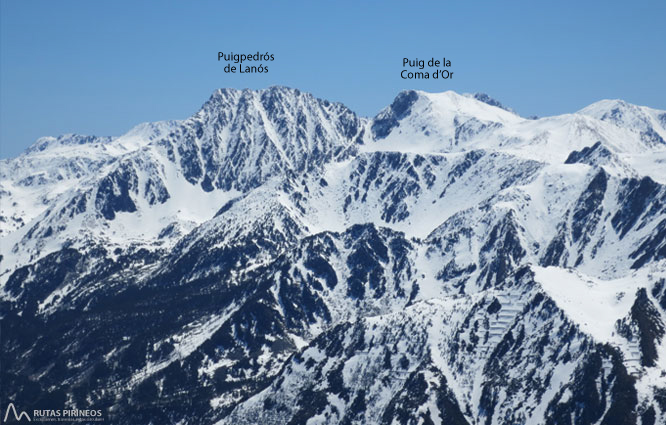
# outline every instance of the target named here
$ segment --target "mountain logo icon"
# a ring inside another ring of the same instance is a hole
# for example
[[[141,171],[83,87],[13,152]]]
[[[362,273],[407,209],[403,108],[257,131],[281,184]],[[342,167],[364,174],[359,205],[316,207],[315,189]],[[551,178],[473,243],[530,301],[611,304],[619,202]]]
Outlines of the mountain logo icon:
[[[29,415],[25,411],[21,411],[19,415],[13,403],[9,403],[6,410],[3,420],[4,423],[7,423],[10,412],[12,412],[16,421],[20,421],[25,417],[28,421],[32,421]]]

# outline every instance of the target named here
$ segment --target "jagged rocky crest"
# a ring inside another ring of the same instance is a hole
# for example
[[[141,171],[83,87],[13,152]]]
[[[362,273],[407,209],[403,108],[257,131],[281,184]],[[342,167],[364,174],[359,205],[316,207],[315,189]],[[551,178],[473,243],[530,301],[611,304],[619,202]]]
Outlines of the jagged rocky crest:
[[[489,96],[405,91],[373,119],[359,117],[345,107],[284,86],[259,91],[218,89],[194,116],[184,120],[142,124],[116,139],[74,135],[40,139],[20,157],[1,161],[0,182],[0,275],[2,315],[1,397],[24,409],[101,408],[110,423],[423,424],[659,424],[666,419],[666,111],[604,100],[573,114],[525,120]]]

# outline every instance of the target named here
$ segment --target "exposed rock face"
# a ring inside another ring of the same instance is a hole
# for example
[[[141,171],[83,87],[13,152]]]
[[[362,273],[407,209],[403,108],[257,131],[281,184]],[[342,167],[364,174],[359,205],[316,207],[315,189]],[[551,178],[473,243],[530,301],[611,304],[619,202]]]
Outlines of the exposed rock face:
[[[617,101],[603,101],[570,115],[525,120],[486,95],[430,94],[406,90],[373,119],[358,117],[347,108],[286,87],[274,87],[259,91],[217,90],[196,114],[183,121],[143,124],[117,139],[73,135],[41,139],[17,159],[3,160],[0,175],[0,275],[2,315],[1,396],[24,409],[100,408],[112,423],[271,424],[302,423],[381,424],[654,424],[666,422],[666,168],[658,167],[666,158],[666,113]]]

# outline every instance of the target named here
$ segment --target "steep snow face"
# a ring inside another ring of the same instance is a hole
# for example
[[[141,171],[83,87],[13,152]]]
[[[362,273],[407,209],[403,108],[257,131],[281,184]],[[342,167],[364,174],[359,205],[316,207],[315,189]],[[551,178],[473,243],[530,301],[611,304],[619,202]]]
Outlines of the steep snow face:
[[[586,276],[574,270],[551,267],[546,268],[535,267],[535,279],[544,289],[564,312],[585,331],[600,342],[609,342],[622,339],[617,332],[615,325],[630,312],[631,307],[635,300],[633,295],[647,282],[647,270],[642,273],[635,272],[617,280],[603,281]]]
[[[309,171],[334,158],[343,158],[353,151],[354,141],[359,135],[362,121],[342,105],[316,99],[309,94],[281,87],[274,87],[263,91],[252,91],[220,90],[215,92],[199,112],[188,121],[180,133],[175,135],[179,144],[167,143],[167,148],[175,155],[192,183],[201,184],[205,191],[214,188],[246,190],[258,186],[272,176]]]
[[[66,399],[73,407],[108,406],[113,423],[440,423],[444,424],[563,423],[662,423],[666,417],[666,324],[666,148],[656,137],[663,137],[665,113],[616,101],[602,101],[574,114],[527,120],[486,96],[405,91],[373,119],[360,118],[344,107],[292,89],[274,86],[262,91],[218,89],[194,116],[181,121],[141,124],[119,138],[72,136],[42,139],[18,158],[2,162],[0,290],[3,313],[2,396],[28,406],[36,399]]]
[[[456,151],[470,148],[468,141],[472,138],[491,134],[493,130],[506,125],[515,125],[525,120],[512,113],[451,91],[437,94],[431,94],[418,91],[406,91],[399,94],[391,105],[375,117],[371,124],[371,131],[375,141],[364,149],[371,150],[396,151],[420,153],[445,152]]]
[[[664,162],[666,153],[666,145],[662,140],[664,132],[665,112],[619,102],[609,105],[605,100],[575,113],[532,120],[524,119],[509,111],[469,96],[462,96],[452,92],[432,94],[415,91],[406,91],[399,94],[391,105],[376,116],[369,125],[375,141],[364,146],[363,150],[375,150],[426,153],[459,152],[475,149],[486,149],[497,150],[528,159],[552,163],[564,162],[572,152],[601,143],[612,155],[622,157],[621,161],[607,161],[606,167],[619,174],[648,175],[661,182],[666,182]]]
[[[590,116],[611,124],[619,128],[630,130],[633,135],[637,135],[642,144],[650,148],[648,152],[634,151],[622,152],[623,161],[637,171],[641,175],[649,176],[663,184],[666,182],[666,112],[642,106],[633,105],[621,100],[602,100],[580,110],[577,114]]]
[[[28,223],[45,210],[54,199],[69,187],[74,186],[81,180],[101,169],[104,165],[112,160],[113,156],[106,153],[104,147],[111,142],[111,138],[100,138],[89,136],[68,135],[57,138],[41,138],[20,157],[12,160],[2,160],[0,170],[0,189],[3,199],[0,209],[0,235],[4,236]]]
[[[602,100],[586,107],[577,112],[580,114],[590,116],[603,121],[609,122],[619,127],[630,129],[640,133],[643,140],[646,144],[658,145],[662,145],[666,144],[666,112],[642,106],[633,105],[621,100]]]
[[[355,151],[355,140],[360,134],[362,121],[342,105],[316,99],[309,94],[281,87],[274,87],[263,91],[217,90],[194,117],[183,121],[143,124],[117,139],[101,139],[76,137],[41,141],[16,160],[7,161],[8,168],[24,173],[28,170],[46,168],[48,176],[32,175],[20,178],[8,171],[4,176],[2,187],[10,202],[3,202],[3,222],[8,235],[5,242],[8,252],[4,253],[3,272],[25,262],[25,258],[43,256],[65,243],[76,245],[77,241],[95,239],[112,249],[130,243],[163,248],[211,217],[227,201],[276,177],[311,172],[334,159],[344,159]],[[80,143],[88,147],[80,150]]]
[[[350,225],[369,222],[378,223],[415,237],[425,238],[442,223],[455,214],[483,203],[505,188],[527,183],[535,176],[543,164],[494,152],[476,150],[465,153],[431,154],[421,154],[394,152],[370,152],[358,154],[352,161],[328,165],[322,175],[310,180],[308,200],[302,204],[309,206],[308,213],[314,229],[339,230]],[[495,176],[491,181],[486,176]]]
[[[0,207],[0,236],[6,235],[29,223],[43,212],[61,195],[71,189],[79,190],[81,185],[89,178],[96,179],[103,173],[108,165],[124,154],[136,151],[151,142],[167,135],[179,123],[171,121],[139,124],[123,136],[114,138],[76,135],[72,134],[55,137],[42,137],[16,159],[0,161],[0,192],[3,196],[3,201]]]

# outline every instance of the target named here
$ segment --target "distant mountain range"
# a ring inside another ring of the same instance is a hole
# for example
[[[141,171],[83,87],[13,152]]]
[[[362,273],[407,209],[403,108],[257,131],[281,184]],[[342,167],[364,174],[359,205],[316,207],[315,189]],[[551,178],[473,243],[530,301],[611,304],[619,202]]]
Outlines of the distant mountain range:
[[[271,87],[262,91],[218,89],[194,116],[184,120],[141,124],[119,138],[71,135],[43,138],[16,158],[0,161],[1,408],[11,401],[20,409],[102,409],[109,424],[666,424],[666,112],[611,99],[598,102],[575,113],[526,120],[487,95],[405,91],[374,118],[361,118],[344,106],[290,88]]]

